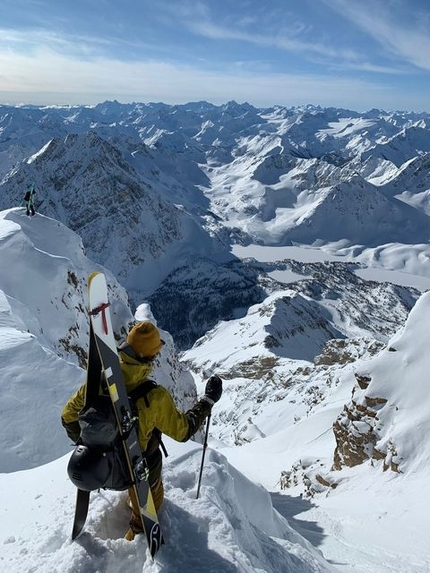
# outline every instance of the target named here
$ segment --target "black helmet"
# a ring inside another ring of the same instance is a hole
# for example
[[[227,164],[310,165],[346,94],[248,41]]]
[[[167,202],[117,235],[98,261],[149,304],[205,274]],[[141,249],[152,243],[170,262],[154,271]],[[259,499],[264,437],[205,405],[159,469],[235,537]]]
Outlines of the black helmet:
[[[75,486],[81,490],[90,491],[105,487],[110,475],[110,466],[108,456],[104,453],[87,447],[83,445],[78,445],[75,449],[69,461],[67,471],[70,479]]]

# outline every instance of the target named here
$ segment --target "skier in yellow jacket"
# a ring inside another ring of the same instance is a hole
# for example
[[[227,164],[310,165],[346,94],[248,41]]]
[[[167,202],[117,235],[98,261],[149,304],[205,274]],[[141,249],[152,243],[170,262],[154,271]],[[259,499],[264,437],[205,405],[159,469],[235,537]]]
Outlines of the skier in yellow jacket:
[[[162,455],[160,450],[162,432],[175,440],[185,442],[197,432],[210,412],[213,404],[220,399],[222,392],[222,380],[217,376],[212,376],[207,382],[204,397],[191,409],[184,413],[177,409],[169,391],[162,386],[154,385],[147,395],[137,400],[136,405],[140,422],[138,428],[140,446],[146,458],[149,469],[149,481],[156,510],[160,508],[164,499],[164,490],[161,477],[162,463]],[[163,346],[158,329],[150,322],[146,321],[137,324],[131,329],[124,344],[119,347],[119,358],[128,394],[147,380],[153,368],[153,363]],[[85,404],[85,382],[68,401],[63,410],[61,419],[69,437],[76,443],[80,435],[78,416]],[[132,512],[129,530],[125,536],[129,540],[142,531],[142,526],[133,487],[129,491]]]

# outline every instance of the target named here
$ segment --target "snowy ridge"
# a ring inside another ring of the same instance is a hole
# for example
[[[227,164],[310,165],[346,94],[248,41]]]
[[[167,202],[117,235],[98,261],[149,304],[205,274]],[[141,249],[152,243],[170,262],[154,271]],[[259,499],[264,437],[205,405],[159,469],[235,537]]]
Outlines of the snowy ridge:
[[[33,320],[26,325],[42,344],[49,345],[68,358],[73,347],[75,357],[84,358],[85,353],[80,349],[86,339],[88,329],[84,303],[86,278],[94,264],[86,259],[80,237],[55,220],[39,215],[29,219],[21,209],[1,212],[0,252],[2,269],[15,269],[13,273],[1,273],[0,288],[10,297],[11,303],[27,308],[26,314],[35,313]],[[117,307],[114,314],[115,325],[118,329],[129,317],[124,311],[124,306],[127,302],[127,295],[118,285],[114,292]]]
[[[125,291],[116,281],[110,272],[95,264],[84,255],[81,238],[59,222],[39,214],[29,219],[21,208],[0,212],[0,287],[0,400],[4,407],[2,418],[4,426],[1,450],[0,471],[11,472],[40,465],[63,455],[70,449],[70,444],[60,423],[60,414],[66,400],[84,380],[88,340],[87,289],[88,275],[95,270],[102,270],[107,274],[112,304],[113,324],[118,340],[124,337],[127,325],[134,321]],[[171,336],[167,332],[162,336],[166,343],[165,353],[155,372],[159,381],[171,389],[179,404],[187,409],[195,399],[196,391],[191,375],[183,370],[178,361]],[[146,317],[145,308],[137,309],[141,321]]]
[[[57,221],[38,215],[30,220],[20,208],[0,213],[0,265],[3,270],[0,279],[0,376],[2,383],[0,387],[1,401],[4,405],[4,438],[2,442],[1,471],[8,472],[39,465],[62,455],[68,449],[68,440],[57,420],[66,397],[84,379],[83,365],[86,358],[88,327],[86,312],[86,278],[95,267],[84,255],[81,239]],[[113,315],[116,328],[120,332],[126,323],[132,320],[125,293],[109,274],[115,300]],[[13,273],[4,271],[13,268]]]
[[[128,513],[123,492],[104,492],[91,494],[90,512],[85,533],[75,542],[71,542],[70,537],[75,490],[66,477],[67,456],[48,465],[14,475],[0,474],[1,496],[7,491],[21,492],[7,505],[15,520],[13,534],[4,519],[0,526],[2,561],[9,573],[44,571],[52,573],[87,573],[98,571],[114,572],[126,566],[129,573],[145,573],[179,569],[196,573],[206,570],[247,573],[251,571],[273,573],[333,573],[333,569],[312,546],[291,529],[286,520],[273,510],[269,495],[229,465],[221,454],[209,450],[200,499],[195,500],[196,486],[201,451],[189,447],[186,454],[182,444],[181,449],[183,455],[166,464],[165,479],[168,499],[160,516],[161,523],[166,529],[167,542],[153,564],[145,554],[145,545],[139,537],[133,544],[123,539]],[[28,500],[23,511],[22,500]]]

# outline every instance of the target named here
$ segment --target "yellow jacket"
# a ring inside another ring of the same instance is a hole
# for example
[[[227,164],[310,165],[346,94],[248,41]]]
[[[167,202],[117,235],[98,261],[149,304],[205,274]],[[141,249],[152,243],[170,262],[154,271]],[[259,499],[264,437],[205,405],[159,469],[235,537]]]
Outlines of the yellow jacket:
[[[139,441],[142,451],[145,452],[153,430],[157,429],[177,441],[186,441],[197,431],[211,410],[209,404],[203,400],[197,403],[192,409],[185,413],[177,409],[170,393],[163,386],[157,386],[150,391],[147,397],[150,406],[147,406],[143,398],[138,399],[136,403],[139,419]],[[62,412],[61,419],[70,438],[76,442],[79,437],[80,430],[78,422],[78,415],[84,406],[86,386],[85,382],[68,401]],[[152,369],[151,364],[143,364],[127,354],[120,351],[119,356],[127,392],[130,392],[147,379]]]

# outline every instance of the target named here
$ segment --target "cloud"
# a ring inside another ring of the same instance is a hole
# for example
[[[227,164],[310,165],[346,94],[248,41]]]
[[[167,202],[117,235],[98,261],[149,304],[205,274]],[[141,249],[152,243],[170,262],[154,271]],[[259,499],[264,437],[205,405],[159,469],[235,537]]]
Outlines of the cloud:
[[[262,49],[254,52],[255,59],[246,58],[241,62],[218,63],[213,57],[210,61],[196,60],[196,65],[174,62],[170,56],[168,62],[163,56],[158,59],[139,58],[143,44],[134,42],[133,61],[121,57],[120,47],[108,38],[93,36],[71,37],[57,33],[38,30],[22,33],[12,30],[0,30],[0,98],[11,103],[28,103],[91,104],[107,99],[119,99],[123,101],[163,101],[167,103],[182,103],[204,99],[219,104],[232,99],[249,102],[262,107],[276,104],[295,105],[309,103],[363,110],[375,107],[394,109],[429,109],[425,92],[407,93],[408,86],[390,88],[381,82],[358,79],[357,74],[341,77],[345,70],[356,70],[389,74],[395,71],[388,66],[376,65],[361,58],[353,51],[345,50],[339,59],[339,52],[323,44],[303,42],[296,37],[277,35],[252,34],[246,30],[248,24],[235,28],[214,25],[208,20],[205,5],[200,5],[198,19],[188,22],[196,33],[218,39],[250,42],[259,47],[276,47],[291,51],[311,53],[317,65],[315,74],[274,73],[271,60],[265,57]],[[339,5],[344,3],[340,0],[331,0]],[[120,46],[132,42],[125,39]],[[331,57],[330,66],[326,64]]]
[[[240,17],[234,22],[220,15],[218,19],[213,17],[207,6],[198,2],[198,9],[193,11],[188,2],[184,2],[175,15],[175,22],[180,18],[183,27],[196,36],[211,40],[224,42],[231,41],[246,43],[257,48],[266,48],[272,50],[287,52],[296,56],[301,56],[312,63],[320,65],[331,66],[336,69],[384,74],[405,73],[395,65],[382,65],[369,62],[369,56],[366,56],[361,47],[353,48],[349,45],[345,47],[339,45],[338,39],[329,42],[327,38],[332,34],[330,30],[319,30],[313,21],[304,22],[295,12],[291,12],[285,9],[262,10],[246,18]],[[343,2],[334,0],[334,6],[339,10],[345,7]],[[282,59],[277,52],[272,52],[277,60],[277,67]],[[322,0],[330,5],[331,0]],[[324,38],[321,42],[318,37]],[[170,8],[165,8],[168,13]]]
[[[262,47],[270,47],[297,53],[302,53],[306,52],[331,57],[342,57],[346,59],[354,60],[358,59],[358,55],[354,51],[350,49],[339,51],[330,46],[315,42],[305,42],[289,36],[285,34],[275,34],[269,35],[243,31],[239,29],[233,29],[216,25],[208,22],[198,22],[188,23],[188,28],[195,33],[210,39],[223,40],[232,40],[246,42]]]
[[[322,0],[325,4],[349,20],[383,46],[386,51],[421,69],[430,70],[430,31],[429,27],[430,11],[423,12],[401,1],[362,0],[358,1],[346,0]]]
[[[291,106],[312,103],[328,106],[348,107],[352,109],[363,110],[373,107],[398,108],[401,100],[391,101],[392,91],[382,86],[358,80],[336,78],[325,76],[263,73],[242,73],[235,69],[218,73],[185,65],[178,65],[157,61],[129,62],[101,57],[84,61],[75,57],[62,55],[45,48],[40,48],[31,55],[0,52],[0,91],[3,99],[10,103],[61,104],[93,104],[106,99],[118,99],[122,101],[163,101],[167,103],[185,103],[190,101],[205,100],[220,104],[232,99],[249,102],[257,106],[266,107],[276,104]],[[396,93],[397,99],[402,94]]]
[[[70,54],[81,58],[94,56],[107,49],[111,44],[109,40],[94,36],[89,37],[85,36],[73,35],[73,37],[43,29],[33,29],[25,32],[17,30],[5,29],[0,29],[0,55],[5,52],[9,54],[20,54],[37,55],[42,50],[48,50],[54,53],[65,54]]]
[[[350,48],[340,50],[328,44],[315,41],[310,42],[299,39],[303,32],[309,31],[309,27],[287,13],[278,11],[265,14],[265,26],[262,21],[255,18],[241,19],[233,27],[216,23],[212,20],[208,10],[202,9],[192,15],[186,12],[187,17],[183,19],[183,24],[191,33],[208,39],[226,41],[235,41],[244,42],[259,47],[275,48],[293,53],[305,53],[332,58],[340,58],[352,61],[360,60],[360,55]],[[279,26],[280,22],[288,21],[288,25]]]

